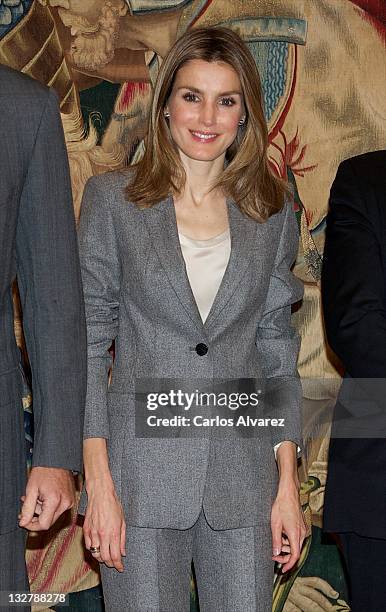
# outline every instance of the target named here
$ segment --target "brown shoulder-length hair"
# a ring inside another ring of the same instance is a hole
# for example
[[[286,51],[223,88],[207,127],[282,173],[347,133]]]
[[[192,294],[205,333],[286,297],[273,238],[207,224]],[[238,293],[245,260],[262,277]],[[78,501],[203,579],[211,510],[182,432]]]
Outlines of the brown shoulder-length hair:
[[[259,74],[253,57],[243,40],[232,30],[222,27],[202,27],[189,30],[177,40],[162,62],[155,86],[145,142],[145,151],[141,160],[133,166],[134,171],[126,191],[126,198],[142,208],[150,207],[166,197],[171,192],[180,193],[185,185],[186,177],[176,146],[173,142],[164,112],[178,71],[186,62],[197,59],[209,62],[225,62],[233,68],[239,77],[243,94],[246,118],[244,125],[239,127],[236,138],[226,152],[227,165],[212,188],[221,188],[225,194],[233,199],[243,213],[261,223],[283,207],[285,196],[289,190],[286,182],[277,176],[271,168],[267,157],[268,137]]]

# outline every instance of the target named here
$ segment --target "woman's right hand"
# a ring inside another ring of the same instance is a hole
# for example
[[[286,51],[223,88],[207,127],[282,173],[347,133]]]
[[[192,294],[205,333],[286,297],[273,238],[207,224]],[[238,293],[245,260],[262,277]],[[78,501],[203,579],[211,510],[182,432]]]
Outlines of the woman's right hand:
[[[116,494],[112,481],[99,480],[98,482],[88,483],[86,479],[86,487],[88,498],[88,504],[83,529],[85,544],[87,549],[100,547],[100,552],[92,552],[94,558],[101,562],[105,563],[108,567],[113,567],[122,572],[124,568],[121,556],[125,556],[125,548],[126,528],[122,506]]]

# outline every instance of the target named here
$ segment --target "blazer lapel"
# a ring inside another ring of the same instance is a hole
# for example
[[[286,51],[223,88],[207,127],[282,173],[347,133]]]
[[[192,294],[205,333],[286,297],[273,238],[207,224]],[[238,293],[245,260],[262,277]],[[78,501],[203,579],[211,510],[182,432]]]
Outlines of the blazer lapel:
[[[187,313],[198,328],[201,334],[203,333],[203,323],[189,283],[185,263],[180,246],[174,205],[172,196],[169,197],[148,209],[143,209],[144,216],[147,227],[151,237],[152,243],[157,253],[161,263],[177,296]]]
[[[237,206],[231,199],[227,199],[228,216],[231,240],[231,251],[229,261],[219,288],[205,322],[203,324],[188,278],[186,268],[180,245],[175,211],[172,196],[169,197],[150,208],[142,210],[155,249],[178,298],[192,320],[201,333],[214,322],[234,293],[249,265],[253,250],[252,246],[256,236],[258,224],[241,213]]]
[[[209,327],[219,315],[229,301],[236,290],[250,262],[253,251],[253,243],[255,239],[258,224],[256,222],[242,214],[240,210],[235,203],[231,199],[227,199],[228,217],[230,229],[231,243],[231,251],[229,261],[217,294],[205,322],[205,327]]]

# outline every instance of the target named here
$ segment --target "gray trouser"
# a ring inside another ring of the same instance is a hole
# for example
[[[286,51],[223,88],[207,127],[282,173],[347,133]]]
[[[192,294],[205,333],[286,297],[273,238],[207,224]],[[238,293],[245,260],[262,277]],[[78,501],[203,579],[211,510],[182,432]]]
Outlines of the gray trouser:
[[[27,532],[20,528],[15,529],[17,530],[4,534],[0,534],[0,592],[19,591],[29,592],[29,586],[25,562],[25,548]],[[30,607],[6,607],[0,606],[1,612],[5,612],[6,610],[19,612],[30,610]]]
[[[214,530],[208,525],[203,509],[196,523],[186,530],[127,527],[126,554],[123,574],[101,564],[103,590],[105,600],[106,612],[190,612],[190,590],[189,579],[192,558],[194,563],[201,612],[272,612],[273,571],[271,535],[269,523],[263,528],[252,527],[226,530]]]

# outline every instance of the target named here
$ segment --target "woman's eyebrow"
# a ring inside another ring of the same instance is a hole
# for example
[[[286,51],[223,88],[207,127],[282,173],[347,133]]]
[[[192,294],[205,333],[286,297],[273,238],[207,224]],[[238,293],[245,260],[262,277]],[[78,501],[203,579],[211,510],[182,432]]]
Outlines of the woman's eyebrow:
[[[195,87],[187,85],[182,85],[177,88],[177,92],[178,91],[182,89],[187,89],[193,92],[198,93],[205,93],[199,89]],[[231,91],[221,92],[217,95],[219,96],[240,95],[241,97],[242,93],[240,90],[235,90]]]

